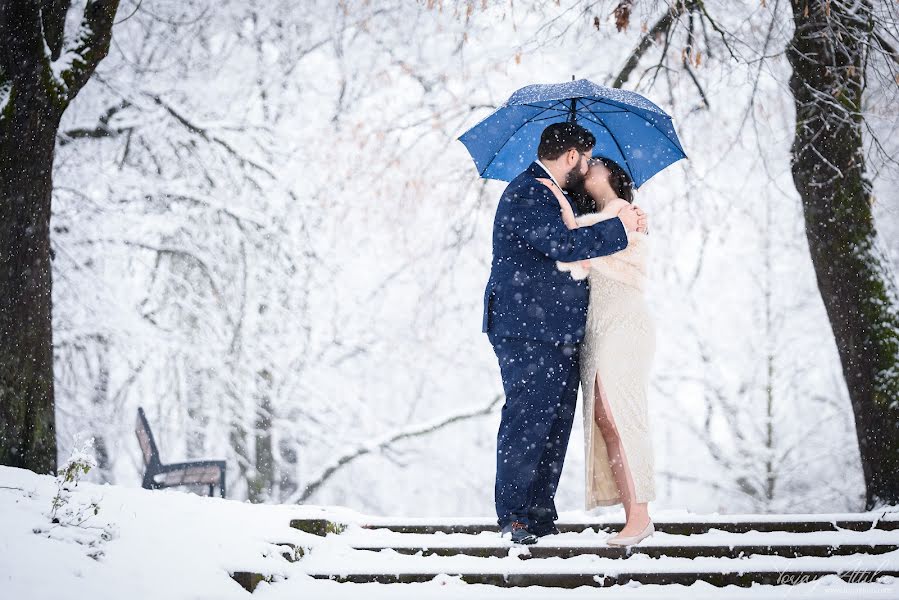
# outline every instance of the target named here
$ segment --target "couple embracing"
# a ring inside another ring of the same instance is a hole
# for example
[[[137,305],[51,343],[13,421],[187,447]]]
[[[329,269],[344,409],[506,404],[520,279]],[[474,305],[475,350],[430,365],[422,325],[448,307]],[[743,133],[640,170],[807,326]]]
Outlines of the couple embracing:
[[[647,253],[647,215],[633,203],[633,183],[618,163],[603,157],[591,158],[596,139],[589,130],[572,122],[550,124],[542,133],[535,162],[509,183],[499,202],[493,227],[493,256],[490,277],[485,291],[483,327],[498,359],[505,396],[497,438],[495,502],[500,533],[516,543],[532,544],[543,536],[558,533],[555,522],[558,518],[554,500],[574,419],[579,385],[583,392],[586,474],[586,509],[623,503],[627,522],[618,535],[608,540],[611,545],[633,545],[653,533],[654,527],[648,513],[648,501],[655,499],[652,446],[648,420],[647,399],[650,365],[655,349],[655,329],[644,297]]]

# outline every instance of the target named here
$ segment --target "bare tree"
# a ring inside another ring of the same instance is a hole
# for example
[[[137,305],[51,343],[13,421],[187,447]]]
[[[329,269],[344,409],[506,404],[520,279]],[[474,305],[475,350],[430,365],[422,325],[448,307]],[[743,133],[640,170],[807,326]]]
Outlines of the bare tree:
[[[449,267],[464,262],[466,243],[476,230],[472,204],[434,201],[467,193],[439,168],[467,170],[467,164],[438,161],[438,172],[398,168],[399,161],[451,147],[455,131],[474,108],[449,96],[443,79],[449,70],[423,53],[435,40],[424,35],[414,44],[396,45],[413,18],[429,31],[438,28],[426,10],[410,5],[320,1],[316,11],[296,12],[290,0],[144,5],[117,28],[115,46],[59,132],[58,181],[55,202],[54,274],[60,279],[56,331],[65,343],[57,351],[60,445],[74,429],[90,428],[97,439],[108,439],[114,462],[141,467],[131,428],[135,403],[145,404],[165,454],[172,458],[225,456],[229,464],[229,494],[256,502],[295,500],[346,442],[379,437],[381,428],[404,430],[428,418],[423,414],[457,389],[451,368],[473,371],[469,355],[457,356],[436,334],[432,321],[443,315],[461,316],[476,298],[459,303],[457,277]],[[365,459],[401,466],[404,456],[428,447],[418,435],[414,441],[385,446]],[[92,339],[107,340],[109,407],[90,402],[108,375],[93,365],[101,350]],[[387,245],[370,281],[358,275],[356,256]],[[372,485],[354,487],[351,493],[377,498],[370,490],[384,479],[352,460],[338,474],[360,470]],[[365,104],[391,93],[390,81],[407,87],[401,101],[374,112]],[[314,486],[320,496],[341,492],[340,476]],[[427,285],[422,303],[395,290]],[[426,367],[407,368],[411,354],[433,356]],[[431,391],[443,376],[446,388],[439,397]],[[442,461],[439,467],[451,473],[456,464]]]
[[[899,301],[889,259],[880,246],[872,213],[872,186],[867,176],[863,137],[865,118],[861,105],[870,69],[879,67],[874,55],[886,53],[894,61],[898,57],[884,37],[891,34],[886,22],[877,20],[870,0],[815,2],[791,0],[795,32],[786,52],[794,71],[789,82],[796,109],[796,125],[792,151],[792,175],[803,204],[806,232],[819,287],[836,341],[854,412],[867,490],[866,508],[899,502],[899,355]]]
[[[4,204],[0,216],[0,463],[44,473],[56,472],[56,450],[54,403],[50,223],[53,167],[56,138],[61,116],[108,52],[118,0],[88,0],[76,35],[65,37],[65,22],[70,9],[70,0],[0,1],[0,200]]]

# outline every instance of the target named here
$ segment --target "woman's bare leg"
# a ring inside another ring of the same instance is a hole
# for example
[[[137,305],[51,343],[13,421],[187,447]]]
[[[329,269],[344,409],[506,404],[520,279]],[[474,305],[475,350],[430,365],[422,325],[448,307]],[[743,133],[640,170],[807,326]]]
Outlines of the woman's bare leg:
[[[619,535],[626,536],[635,535],[641,532],[648,524],[650,520],[648,513],[648,502],[635,503],[636,496],[631,472],[621,440],[608,403],[608,399],[597,372],[594,387],[594,417],[605,441],[611,469],[620,493],[626,516],[626,523]]]

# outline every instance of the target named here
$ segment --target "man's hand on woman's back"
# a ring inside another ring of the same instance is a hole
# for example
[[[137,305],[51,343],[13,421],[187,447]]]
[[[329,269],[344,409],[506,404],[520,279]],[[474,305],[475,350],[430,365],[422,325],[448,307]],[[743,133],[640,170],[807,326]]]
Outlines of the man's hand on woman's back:
[[[621,208],[617,215],[621,220],[624,226],[627,231],[644,231],[646,226],[646,215],[634,205],[628,205]]]

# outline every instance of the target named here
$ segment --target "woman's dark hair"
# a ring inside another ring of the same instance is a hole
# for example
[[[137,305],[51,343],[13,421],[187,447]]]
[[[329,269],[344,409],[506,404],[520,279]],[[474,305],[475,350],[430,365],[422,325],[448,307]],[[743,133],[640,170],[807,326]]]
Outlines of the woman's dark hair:
[[[632,180],[625,170],[615,161],[606,157],[599,156],[591,158],[587,163],[591,166],[601,162],[609,171],[609,184],[616,195],[630,203],[633,203],[634,196]],[[570,190],[570,194],[579,214],[594,212],[598,210],[593,197],[586,190],[582,181],[576,189]]]
[[[569,150],[573,148],[582,153],[595,147],[596,139],[592,132],[580,125],[570,122],[558,122],[548,126],[543,130],[537,152],[539,159],[554,160]]]

